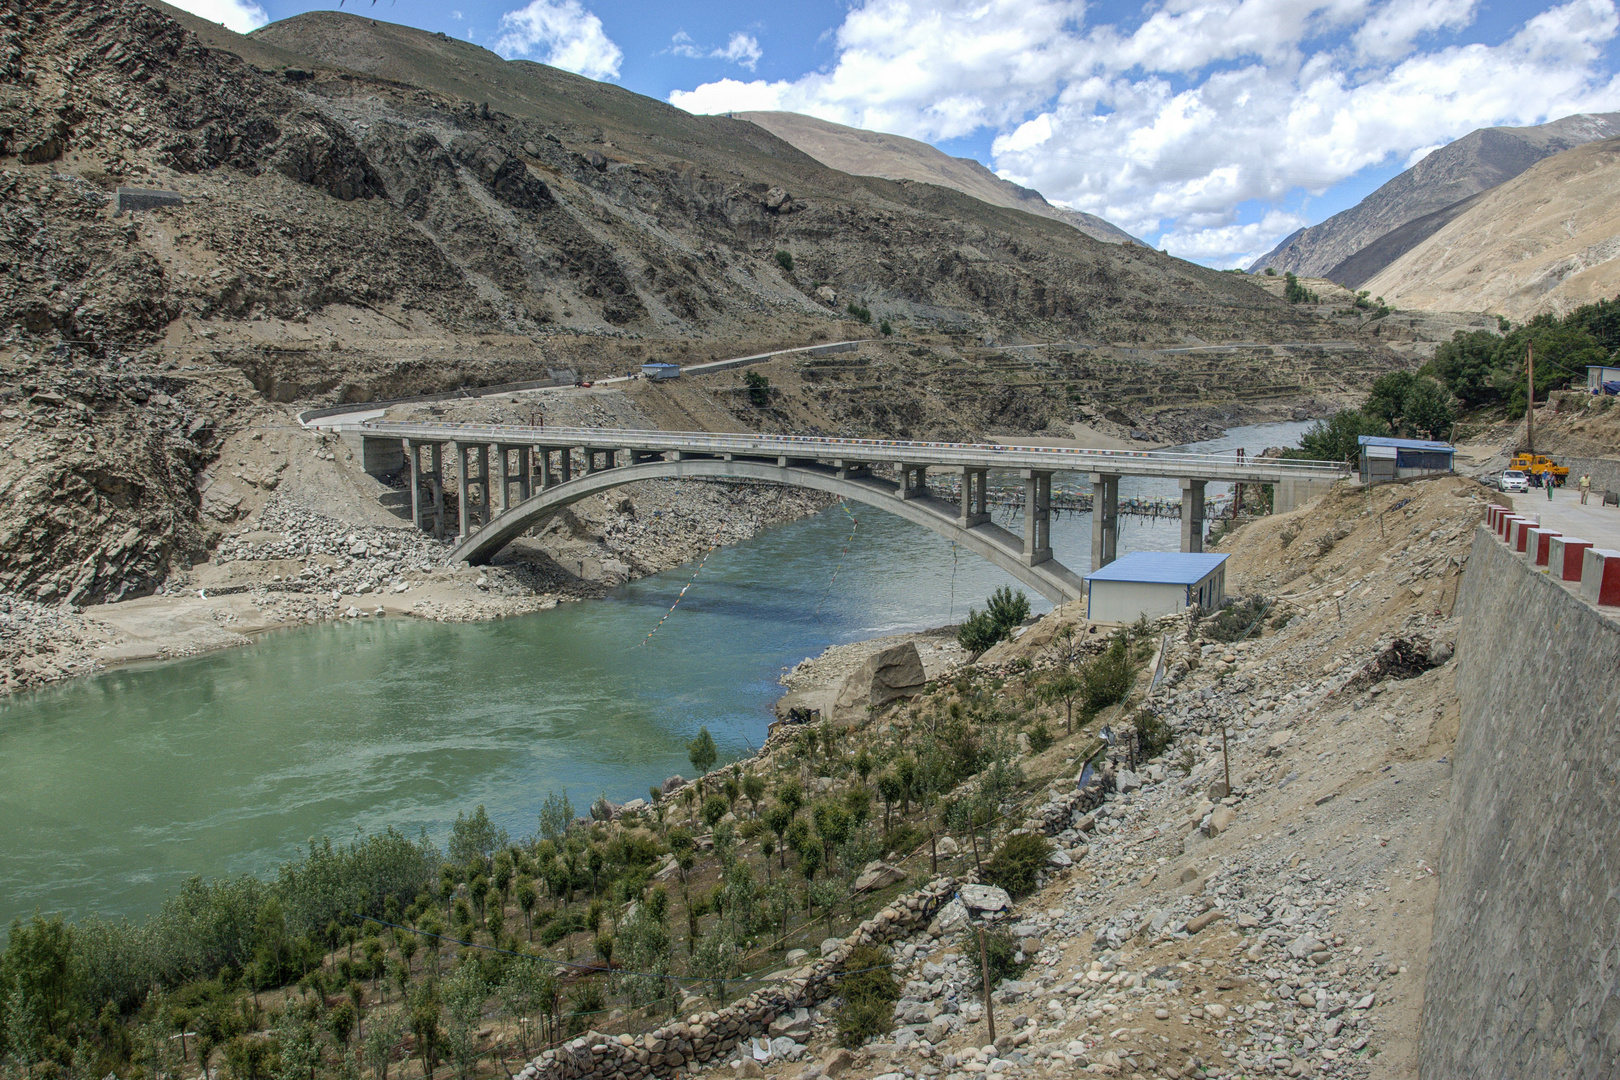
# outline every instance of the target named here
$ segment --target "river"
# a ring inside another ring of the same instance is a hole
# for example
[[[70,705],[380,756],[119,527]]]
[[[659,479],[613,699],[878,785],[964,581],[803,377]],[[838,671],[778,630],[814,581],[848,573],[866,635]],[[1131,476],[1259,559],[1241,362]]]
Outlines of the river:
[[[35,911],[113,917],[150,913],[186,876],[268,872],[314,836],[342,839],[391,826],[443,838],[456,813],[480,804],[516,837],[535,832],[537,811],[548,792],[566,789],[580,813],[600,793],[618,802],[639,796],[673,773],[691,774],[685,743],[707,725],[725,761],[748,753],[763,740],[783,670],[833,644],[953,623],[1011,577],[933,534],[869,507],[835,508],[712,554],[672,617],[648,637],[696,569],[689,565],[628,584],[607,598],[502,621],[447,625],[411,619],[353,620],[269,634],[244,647],[180,661],[129,667],[0,701],[0,925]],[[1056,557],[1079,573],[1089,568],[1090,514],[1057,517],[1051,531]],[[1121,550],[1176,550],[1180,522],[1121,516]],[[1274,424],[1237,429],[1191,450],[1291,445],[1306,424]],[[1121,496],[1178,496],[1174,481],[1125,480]]]

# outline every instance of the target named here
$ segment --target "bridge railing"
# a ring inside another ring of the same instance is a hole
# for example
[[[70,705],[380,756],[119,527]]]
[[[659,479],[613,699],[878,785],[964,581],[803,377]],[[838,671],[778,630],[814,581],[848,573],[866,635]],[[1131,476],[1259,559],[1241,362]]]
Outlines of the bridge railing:
[[[413,423],[367,421],[359,425],[360,431],[407,438],[475,440],[493,442],[680,450],[722,453],[790,454],[827,457],[854,452],[871,459],[900,461],[912,456],[929,458],[945,464],[1018,467],[1029,464],[1065,469],[1106,471],[1112,465],[1235,469],[1304,477],[1343,476],[1349,473],[1343,462],[1239,458],[1236,452],[1208,454],[1152,450],[1111,450],[819,436],[733,434],[653,431],[630,429],[475,424],[460,422]]]

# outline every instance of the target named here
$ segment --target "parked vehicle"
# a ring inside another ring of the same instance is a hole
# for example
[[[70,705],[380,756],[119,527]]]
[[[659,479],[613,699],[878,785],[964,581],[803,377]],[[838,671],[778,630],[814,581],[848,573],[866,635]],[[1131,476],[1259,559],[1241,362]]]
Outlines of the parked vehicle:
[[[1503,492],[1527,492],[1529,488],[1528,476],[1523,472],[1515,469],[1510,469],[1503,472],[1498,479],[1496,486]]]

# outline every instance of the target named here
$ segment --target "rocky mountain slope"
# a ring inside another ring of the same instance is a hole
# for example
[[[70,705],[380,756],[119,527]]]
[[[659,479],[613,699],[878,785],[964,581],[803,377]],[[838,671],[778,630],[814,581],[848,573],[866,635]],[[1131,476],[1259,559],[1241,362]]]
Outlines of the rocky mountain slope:
[[[47,0],[0,10],[0,254],[8,284],[0,299],[0,444],[10,456],[0,471],[0,590],[79,603],[152,591],[171,569],[205,553],[220,531],[204,511],[199,479],[259,410],[294,401],[362,400],[538,377],[557,367],[612,374],[652,357],[691,361],[868,334],[888,319],[900,340],[951,350],[991,340],[1081,341],[1102,376],[1142,345],[1225,341],[1329,343],[1340,329],[1244,281],[1137,247],[1099,243],[1070,227],[940,188],[831,170],[750,122],[687,114],[661,102],[439,36],[339,12],[313,12],[242,37],[189,15],[131,0]],[[1108,389],[1089,375],[1019,380],[1001,412],[1013,418],[1071,412]],[[940,374],[867,390],[836,422],[852,429],[916,409]],[[1395,360],[1373,342],[1332,352],[1333,378],[1355,381]],[[1260,348],[1222,389],[1286,397]],[[113,190],[125,186],[176,192],[182,204],[121,216]],[[1155,401],[1191,406],[1203,373]]]
[[[1098,216],[1051,204],[1038,192],[1004,180],[975,159],[953,157],[924,142],[892,134],[862,130],[791,112],[756,111],[732,114],[760,126],[827,166],[854,175],[883,177],[891,180],[929,183],[957,190],[990,204],[1017,209],[1070,224],[1084,234],[1107,243],[1137,242],[1134,237]]]
[[[1251,272],[1272,266],[1279,274],[1290,270],[1302,276],[1325,277],[1357,289],[1392,260],[1447,223],[1457,213],[1447,208],[1517,176],[1540,160],[1584,143],[1620,136],[1620,113],[1576,114],[1538,127],[1479,129],[1431,153],[1349,209],[1291,235],[1250,267]],[[1368,251],[1369,247],[1404,226],[1407,233]]]
[[[1542,161],[1519,176],[1477,196],[1469,208],[1368,281],[1365,286],[1397,307],[1457,311],[1490,311],[1521,321],[1543,312],[1565,312],[1581,304],[1620,295],[1620,138],[1583,145]]]

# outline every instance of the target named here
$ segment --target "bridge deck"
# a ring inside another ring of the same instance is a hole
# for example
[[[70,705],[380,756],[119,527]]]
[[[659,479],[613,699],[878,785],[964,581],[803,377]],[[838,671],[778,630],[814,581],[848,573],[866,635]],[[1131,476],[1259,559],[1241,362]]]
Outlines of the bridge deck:
[[[1236,454],[1199,454],[1158,451],[1098,450],[919,441],[755,434],[724,434],[623,429],[369,421],[356,428],[361,437],[433,441],[611,449],[770,458],[906,463],[915,465],[1080,472],[1269,484],[1290,479],[1333,480],[1349,475],[1345,465],[1335,462],[1238,459]]]

